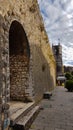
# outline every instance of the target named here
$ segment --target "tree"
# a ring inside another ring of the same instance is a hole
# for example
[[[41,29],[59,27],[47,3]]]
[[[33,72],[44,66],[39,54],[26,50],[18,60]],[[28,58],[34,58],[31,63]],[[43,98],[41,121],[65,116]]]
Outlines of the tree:
[[[71,73],[72,77],[73,75],[73,70]]]
[[[65,76],[67,80],[71,80],[72,78],[72,76],[70,72],[66,72],[68,73],[65,73]]]

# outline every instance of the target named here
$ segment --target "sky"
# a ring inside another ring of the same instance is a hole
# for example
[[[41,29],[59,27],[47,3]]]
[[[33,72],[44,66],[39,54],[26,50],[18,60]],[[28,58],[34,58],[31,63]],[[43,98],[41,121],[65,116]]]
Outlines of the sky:
[[[45,28],[48,35],[51,46],[52,46],[52,42],[54,45],[58,44],[59,40],[57,39],[60,39],[60,43],[62,46],[62,54],[63,64],[67,66],[73,66],[73,0],[38,0],[39,5],[40,9],[43,19]]]

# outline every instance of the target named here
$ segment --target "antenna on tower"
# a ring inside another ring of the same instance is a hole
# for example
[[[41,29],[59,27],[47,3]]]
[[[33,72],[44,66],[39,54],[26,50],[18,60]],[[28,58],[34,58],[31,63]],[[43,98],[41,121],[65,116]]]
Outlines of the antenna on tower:
[[[60,38],[58,38],[58,43],[60,46]]]

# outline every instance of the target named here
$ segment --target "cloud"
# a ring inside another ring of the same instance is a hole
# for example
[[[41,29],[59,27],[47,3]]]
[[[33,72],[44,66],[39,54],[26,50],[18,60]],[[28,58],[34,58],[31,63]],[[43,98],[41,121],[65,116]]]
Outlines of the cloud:
[[[49,39],[50,43],[53,44],[51,43],[57,44],[58,42],[58,37],[59,39],[60,37],[62,46],[63,50],[62,48],[63,52],[63,63],[66,65],[73,65],[73,0],[38,0],[38,1],[40,8],[41,13],[44,21],[45,26]]]

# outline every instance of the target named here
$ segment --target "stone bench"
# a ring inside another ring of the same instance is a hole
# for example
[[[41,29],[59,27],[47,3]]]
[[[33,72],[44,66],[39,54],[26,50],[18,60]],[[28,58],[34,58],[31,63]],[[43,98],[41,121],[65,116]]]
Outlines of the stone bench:
[[[48,99],[52,96],[52,92],[44,92],[43,97],[44,99]]]

